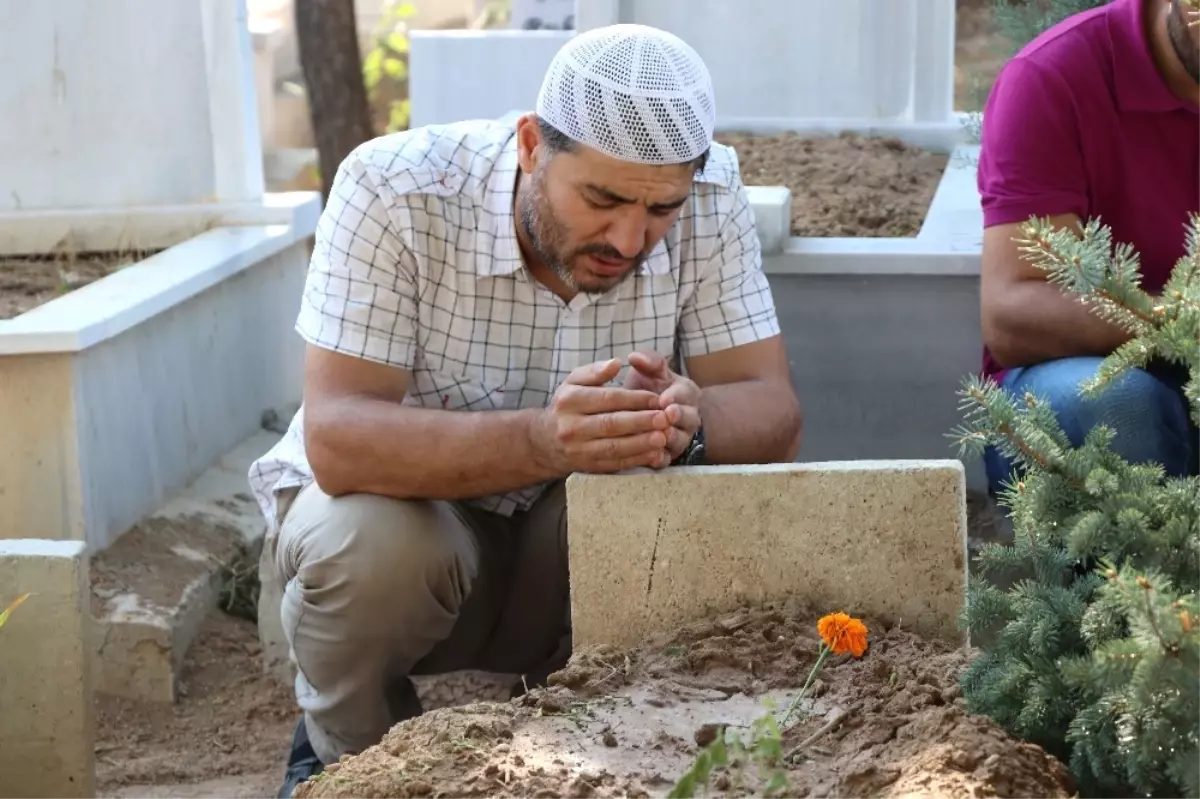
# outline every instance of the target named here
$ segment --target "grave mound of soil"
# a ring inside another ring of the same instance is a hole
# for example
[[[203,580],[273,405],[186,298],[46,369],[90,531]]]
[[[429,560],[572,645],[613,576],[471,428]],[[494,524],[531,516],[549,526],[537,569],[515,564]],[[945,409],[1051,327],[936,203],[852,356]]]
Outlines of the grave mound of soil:
[[[824,136],[806,136],[790,133],[766,137],[733,132],[717,134],[716,140],[735,149],[745,185],[782,185],[791,190],[791,235],[818,237],[912,237],[918,235],[950,156],[929,152],[892,137],[866,136],[850,132]]]
[[[746,739],[750,725],[773,705],[778,719],[812,667],[818,650],[815,612],[793,605],[770,605],[738,611],[625,652],[603,647],[577,652],[568,665],[550,677],[550,683],[506,704],[483,703],[432,711],[395,727],[380,744],[336,764],[297,790],[296,797],[433,796],[562,797],[665,796],[722,727]],[[868,619],[870,647],[862,659],[830,658],[803,708],[800,722],[783,731],[782,751],[791,755],[775,768],[736,762],[710,773],[708,794],[714,796],[760,795],[781,769],[788,783],[776,796],[875,796],[1069,797],[1074,791],[1066,767],[1036,746],[1014,740],[989,721],[966,713],[957,681],[969,653],[923,640],[900,628],[882,629]]]

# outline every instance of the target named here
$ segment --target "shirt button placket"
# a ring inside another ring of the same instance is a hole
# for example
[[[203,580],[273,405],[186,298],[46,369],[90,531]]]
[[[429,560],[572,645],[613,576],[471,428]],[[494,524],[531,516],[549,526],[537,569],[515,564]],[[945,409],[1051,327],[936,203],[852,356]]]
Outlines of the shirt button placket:
[[[587,353],[581,352],[581,333],[580,329],[581,312],[571,303],[560,310],[558,331],[556,338],[556,348],[558,352],[559,370],[559,383],[573,370],[593,360]]]

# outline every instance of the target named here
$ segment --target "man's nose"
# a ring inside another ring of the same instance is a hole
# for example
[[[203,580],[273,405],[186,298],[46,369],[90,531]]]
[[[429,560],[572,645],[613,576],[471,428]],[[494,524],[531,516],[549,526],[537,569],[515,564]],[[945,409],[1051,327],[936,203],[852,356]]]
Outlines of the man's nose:
[[[625,259],[635,259],[643,249],[646,232],[645,213],[638,209],[629,208],[618,214],[609,227],[607,239],[610,244],[619,251]]]

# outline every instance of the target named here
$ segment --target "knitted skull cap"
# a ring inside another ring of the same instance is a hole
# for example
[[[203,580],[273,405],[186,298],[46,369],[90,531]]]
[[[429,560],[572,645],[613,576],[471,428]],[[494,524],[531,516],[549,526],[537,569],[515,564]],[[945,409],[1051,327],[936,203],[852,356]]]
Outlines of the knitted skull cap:
[[[571,139],[617,159],[640,164],[659,165],[680,164],[694,160],[709,149],[715,122],[715,102],[710,74],[697,52],[675,35],[646,25],[618,24],[582,32],[571,38],[557,53],[547,71],[536,102],[536,114]]]

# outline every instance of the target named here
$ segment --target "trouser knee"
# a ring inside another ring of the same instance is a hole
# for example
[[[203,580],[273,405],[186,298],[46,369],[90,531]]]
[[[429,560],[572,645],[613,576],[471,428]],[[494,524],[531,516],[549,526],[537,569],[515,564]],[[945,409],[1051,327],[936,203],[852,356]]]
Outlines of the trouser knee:
[[[347,634],[375,634],[385,629],[395,630],[396,614],[414,606],[410,600],[415,593],[430,594],[451,614],[464,603],[479,565],[472,540],[457,532],[461,527],[445,503],[402,501],[366,493],[329,498],[313,485],[298,496],[281,526],[275,561],[281,577],[306,608],[338,613]]]
[[[422,658],[450,634],[471,590],[480,563],[474,540],[449,503],[403,501],[372,495],[328,496],[313,484],[304,489],[287,509],[273,545],[276,572],[285,586],[279,614],[296,673],[296,697],[307,718],[310,740],[324,762],[374,744],[397,719],[390,701],[393,686]]]
[[[1195,443],[1189,424],[1186,405],[1180,393],[1149,372],[1134,368],[1119,376],[1096,395],[1086,396],[1081,392],[1082,382],[1094,376],[1101,358],[1069,358],[1012,371],[1004,382],[1005,388],[1019,398],[1028,392],[1046,401],[1054,411],[1057,421],[1073,446],[1081,446],[1089,432],[1102,424],[1113,432],[1111,449],[1130,463],[1158,463],[1169,475],[1186,474],[1194,460]],[[989,480],[994,490],[1009,474],[1012,466],[996,450],[989,450],[985,459]]]

